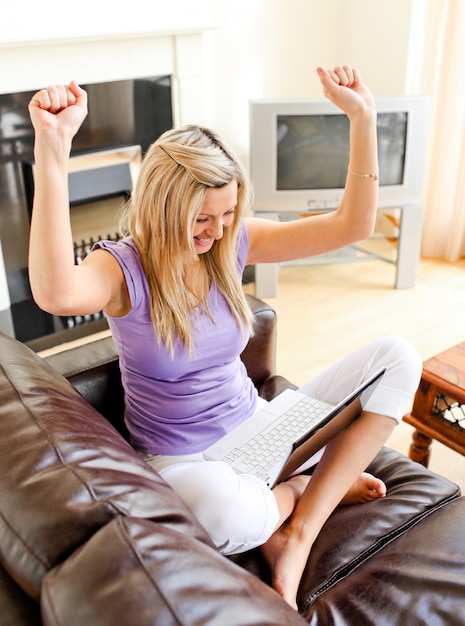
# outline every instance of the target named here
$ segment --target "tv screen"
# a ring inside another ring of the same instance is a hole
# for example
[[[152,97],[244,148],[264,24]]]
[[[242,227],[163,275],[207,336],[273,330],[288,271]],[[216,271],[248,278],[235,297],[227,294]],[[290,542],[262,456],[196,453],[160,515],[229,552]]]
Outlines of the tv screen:
[[[342,115],[278,115],[276,135],[277,141],[277,177],[276,186],[278,190],[307,189],[336,189],[344,187],[349,159],[349,122],[347,116]],[[408,112],[379,113],[377,121],[380,185],[399,185],[403,183],[408,120]]]
[[[337,208],[343,195],[349,160],[349,119],[328,100],[283,99],[279,100],[255,100],[250,102],[250,171],[255,193],[255,211],[300,213],[307,211]],[[394,208],[407,204],[421,202],[428,134],[429,98],[420,96],[376,98],[379,172],[379,207]]]

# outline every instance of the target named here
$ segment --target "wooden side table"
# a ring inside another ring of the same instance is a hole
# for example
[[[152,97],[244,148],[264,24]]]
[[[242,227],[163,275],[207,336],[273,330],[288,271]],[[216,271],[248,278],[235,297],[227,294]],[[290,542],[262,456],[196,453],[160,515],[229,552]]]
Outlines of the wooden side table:
[[[415,396],[411,413],[404,416],[403,420],[415,428],[409,452],[409,458],[428,467],[432,438],[449,447],[460,454],[465,455],[465,341],[424,362],[420,384]]]

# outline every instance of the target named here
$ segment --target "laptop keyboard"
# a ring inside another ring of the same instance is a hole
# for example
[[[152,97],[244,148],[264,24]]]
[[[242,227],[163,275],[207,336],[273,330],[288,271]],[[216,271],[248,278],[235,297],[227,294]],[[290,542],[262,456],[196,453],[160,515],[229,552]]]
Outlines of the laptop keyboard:
[[[241,447],[233,449],[223,456],[220,460],[228,463],[242,473],[252,473],[262,478],[266,477],[268,469],[264,469],[262,474],[260,468],[271,468],[289,449],[290,445],[306,433],[310,427],[319,421],[327,412],[330,405],[322,401],[306,396],[286,411],[278,420],[273,422],[270,426],[254,436]]]

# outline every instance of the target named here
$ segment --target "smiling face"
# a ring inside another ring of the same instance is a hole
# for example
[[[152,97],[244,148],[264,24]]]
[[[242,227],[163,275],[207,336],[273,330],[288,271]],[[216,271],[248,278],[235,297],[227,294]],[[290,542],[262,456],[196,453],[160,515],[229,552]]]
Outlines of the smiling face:
[[[234,219],[234,212],[237,202],[238,187],[236,179],[224,186],[219,188],[209,188],[206,192],[204,201],[201,210],[197,216],[194,228],[194,244],[197,254],[202,254],[210,250],[216,240],[220,240],[223,235],[223,229],[231,225]]]

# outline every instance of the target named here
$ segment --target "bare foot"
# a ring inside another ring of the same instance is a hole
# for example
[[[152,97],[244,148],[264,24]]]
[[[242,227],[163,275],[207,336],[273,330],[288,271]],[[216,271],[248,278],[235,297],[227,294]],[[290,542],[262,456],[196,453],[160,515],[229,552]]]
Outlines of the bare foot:
[[[261,548],[262,553],[270,568],[272,573],[272,585],[274,589],[293,609],[298,610],[296,600],[297,592],[301,577],[307,561],[310,550],[310,548],[302,544],[296,534],[288,528],[288,524],[284,523],[270,538]]]
[[[293,609],[297,610],[296,597],[301,578],[312,546],[308,537],[304,539],[299,530],[292,526],[292,520],[288,520],[277,530],[261,548],[263,555],[271,570],[273,579],[272,586]],[[385,497],[386,493],[386,486],[381,480],[368,473],[362,473],[341,501],[341,505],[359,504]]]
[[[386,496],[386,486],[381,480],[368,473],[362,473],[349,490],[341,501],[340,505],[346,505],[366,503]]]

